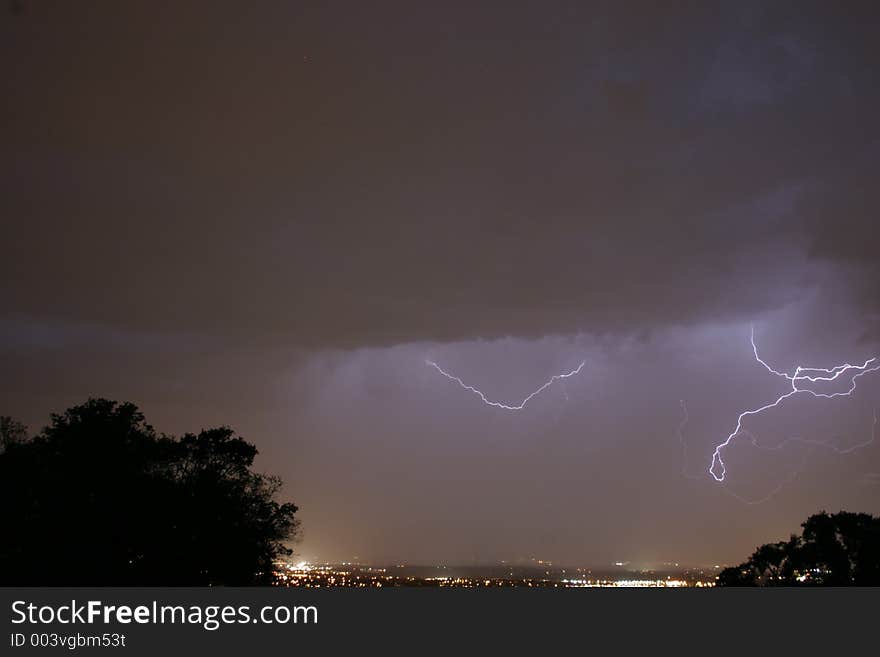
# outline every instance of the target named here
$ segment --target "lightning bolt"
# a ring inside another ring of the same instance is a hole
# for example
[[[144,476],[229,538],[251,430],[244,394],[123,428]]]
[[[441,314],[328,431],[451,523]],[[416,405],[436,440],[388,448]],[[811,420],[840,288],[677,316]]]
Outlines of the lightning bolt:
[[[704,475],[695,476],[687,472],[687,461],[688,447],[684,435],[685,426],[689,423],[690,418],[686,402],[682,398],[680,405],[683,415],[682,419],[676,430],[676,434],[681,445],[681,461],[682,459],[681,475],[686,478],[694,480],[699,479],[704,479]]]
[[[721,490],[743,503],[749,505],[758,505],[768,501],[777,495],[781,490],[794,481],[803,469],[811,452],[817,447],[825,448],[839,455],[846,455],[875,443],[877,428],[880,418],[877,410],[875,410],[869,439],[847,447],[840,447],[830,442],[798,437],[791,437],[773,445],[765,445],[760,443],[756,435],[744,429],[740,429],[739,434],[748,437],[752,445],[757,449],[771,451],[777,451],[781,450],[790,443],[800,443],[811,447],[810,452],[804,454],[797,468],[784,480],[763,497],[759,499],[749,499],[738,494],[725,485]],[[682,447],[682,476],[688,479],[697,480],[703,479],[704,475],[700,476],[689,474],[686,469],[686,456],[688,448],[684,435],[684,429],[689,421],[689,415],[685,400],[679,400],[683,413],[683,418],[677,428],[676,434]]]
[[[799,394],[807,394],[813,397],[828,399],[852,395],[857,386],[857,379],[867,374],[880,370],[880,365],[876,357],[868,359],[861,365],[847,363],[829,368],[824,368],[797,366],[792,375],[773,368],[760,357],[755,340],[754,325],[751,329],[751,343],[756,361],[772,374],[790,382],[792,389],[781,395],[774,401],[754,409],[746,410],[739,414],[735,428],[728,436],[726,440],[716,446],[712,458],[708,471],[717,482],[725,481],[726,468],[721,455],[723,450],[741,433],[744,418],[762,413],[768,410],[779,406],[787,399]],[[813,383],[822,383],[836,381],[842,377],[851,379],[849,390],[830,393],[821,393],[801,386],[804,382]]]
[[[530,400],[548,388],[556,381],[569,378],[578,374],[586,364],[583,360],[578,367],[571,371],[566,373],[554,375],[541,386],[529,395],[520,403],[516,405],[510,405],[488,399],[485,394],[476,388],[467,384],[460,378],[443,370],[436,362],[427,359],[425,363],[450,380],[456,382],[463,388],[475,394],[481,399],[483,403],[489,406],[505,410],[516,411],[522,410]]]
[[[722,489],[728,494],[747,505],[757,505],[768,501],[779,493],[784,488],[798,477],[804,468],[811,453],[817,447],[827,449],[839,455],[846,455],[873,444],[876,440],[876,430],[878,423],[877,411],[875,411],[870,436],[867,440],[847,447],[840,447],[829,442],[799,437],[790,437],[774,445],[764,445],[759,443],[756,436],[745,430],[741,430],[741,434],[749,437],[753,446],[758,449],[770,451],[777,451],[781,450],[790,443],[800,443],[808,446],[810,450],[803,455],[799,464],[792,473],[765,496],[756,500],[743,497],[731,490],[726,485]]]

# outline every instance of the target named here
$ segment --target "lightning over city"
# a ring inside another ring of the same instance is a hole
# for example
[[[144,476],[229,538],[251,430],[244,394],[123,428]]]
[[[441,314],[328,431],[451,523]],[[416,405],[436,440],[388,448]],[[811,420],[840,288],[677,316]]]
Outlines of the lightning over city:
[[[791,382],[791,389],[773,401],[759,407],[741,412],[738,417],[735,428],[724,441],[715,447],[708,472],[717,482],[724,482],[727,470],[722,458],[722,452],[739,435],[743,432],[743,421],[746,417],[757,415],[779,406],[787,399],[799,394],[805,394],[818,398],[829,399],[850,396],[856,391],[857,379],[867,374],[880,370],[880,364],[875,356],[860,365],[847,363],[828,368],[797,366],[792,374],[776,370],[760,357],[755,339],[754,325],[751,330],[751,343],[755,359],[770,373]],[[850,380],[848,389],[828,393],[802,387],[803,383],[826,383],[836,381],[841,378]],[[751,442],[756,443],[754,437]]]
[[[877,586],[880,591],[880,128],[880,1],[583,2],[568,0],[261,2],[180,0],[167,12],[148,0],[8,0],[0,13],[3,118],[0,122],[0,240],[0,332],[0,586],[0,594],[31,586],[384,588],[398,586],[492,588],[499,586]],[[395,629],[405,618],[378,606],[346,618],[328,607],[326,630],[358,640],[367,634],[404,647],[435,636],[468,611],[452,601],[444,611],[399,604],[437,622]],[[685,612],[647,634],[687,648],[718,645],[717,627]],[[536,611],[489,604],[505,621],[487,637],[520,639],[514,618],[552,618],[540,600]],[[542,636],[581,638],[560,615]],[[612,640],[620,634],[581,608],[576,612]],[[729,626],[723,636],[757,643],[750,629]],[[778,618],[748,605],[737,617]],[[621,610],[623,622],[647,617],[633,608]],[[44,636],[42,629],[20,627],[13,636]]]
[[[433,368],[442,375],[448,379],[455,382],[464,389],[471,392],[480,398],[482,402],[488,406],[510,411],[518,411],[523,409],[529,401],[551,386],[554,382],[575,376],[580,373],[585,364],[585,360],[581,362],[578,367],[566,373],[558,374],[553,376],[542,385],[527,396],[518,404],[513,405],[491,400],[480,390],[472,386],[467,384],[460,378],[444,370],[435,362],[427,359],[425,363]]]

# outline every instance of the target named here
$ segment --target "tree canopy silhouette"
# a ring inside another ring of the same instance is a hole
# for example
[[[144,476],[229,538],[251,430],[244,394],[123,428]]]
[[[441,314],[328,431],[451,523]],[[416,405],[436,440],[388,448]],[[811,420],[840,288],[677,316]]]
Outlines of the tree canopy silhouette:
[[[791,586],[797,585],[858,586],[880,586],[880,518],[864,513],[840,512],[832,515],[822,512],[808,518],[802,525],[802,536],[792,535],[789,540],[760,546],[745,563],[722,570],[717,583],[723,586]]]
[[[0,416],[0,453],[4,452],[8,445],[16,444],[26,442],[28,438],[27,432],[27,428],[21,423],[8,416]]]
[[[23,439],[20,425],[5,420],[13,439],[4,439],[0,457],[0,585],[242,585],[270,583],[276,558],[291,552],[284,544],[297,536],[296,505],[275,501],[281,480],[250,470],[258,450],[225,426],[176,437],[157,434],[134,404],[91,398],[59,415],[52,415],[51,424],[30,440]]]

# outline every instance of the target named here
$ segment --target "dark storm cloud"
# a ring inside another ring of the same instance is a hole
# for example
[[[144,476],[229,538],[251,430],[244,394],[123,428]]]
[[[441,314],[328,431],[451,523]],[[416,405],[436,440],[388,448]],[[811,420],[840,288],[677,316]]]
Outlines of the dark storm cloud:
[[[802,199],[799,210],[811,231],[809,254],[813,259],[830,264],[843,273],[856,306],[860,309],[864,326],[863,338],[872,341],[880,340],[880,244],[878,240],[880,195],[872,169],[876,166],[877,141],[866,145],[835,174],[817,185],[813,191]]]
[[[808,249],[838,222],[839,185],[831,176],[844,165],[867,177],[871,160],[846,161],[874,123],[877,100],[865,59],[874,54],[870,31],[830,6],[706,7],[701,3],[681,9],[572,3],[523,5],[390,3],[368,7],[319,3],[190,6],[41,3],[24,16],[3,20],[3,201],[6,248],[1,267],[6,310],[49,319],[86,319],[121,328],[198,331],[245,340],[328,347],[586,331],[638,331],[667,323],[755,315],[788,302],[809,285]],[[829,206],[808,223],[791,207],[802,194],[823,183],[831,185]],[[868,214],[849,220],[853,244],[872,222]]]

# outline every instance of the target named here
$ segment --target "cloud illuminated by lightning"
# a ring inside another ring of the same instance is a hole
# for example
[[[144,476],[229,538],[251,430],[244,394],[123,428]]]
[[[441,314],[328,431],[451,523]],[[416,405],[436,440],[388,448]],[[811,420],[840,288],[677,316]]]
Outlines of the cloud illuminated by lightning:
[[[780,405],[785,400],[798,394],[804,393],[819,398],[831,399],[836,397],[849,396],[856,390],[857,379],[866,374],[880,370],[880,364],[876,357],[868,359],[861,366],[847,363],[829,368],[821,368],[797,366],[792,375],[779,371],[770,366],[759,356],[754,334],[754,326],[751,327],[751,342],[755,358],[767,371],[790,382],[792,389],[780,396],[774,401],[754,409],[743,411],[738,417],[735,429],[724,441],[716,446],[708,471],[717,482],[725,481],[726,468],[721,455],[723,449],[727,447],[742,430],[742,424],[745,417],[758,414]],[[842,377],[850,380],[849,390],[829,393],[823,393],[801,387],[804,382],[813,383],[823,383],[835,381]]]
[[[484,404],[505,410],[517,411],[523,409],[530,400],[548,388],[558,380],[565,379],[579,374],[585,364],[583,360],[576,369],[566,373],[554,375],[540,387],[530,394],[520,403],[516,405],[511,405],[491,400],[486,397],[485,394],[476,388],[465,383],[458,377],[445,371],[435,362],[430,360],[425,360],[426,364],[432,367],[445,377],[457,383],[463,388],[473,393],[479,397]]]

